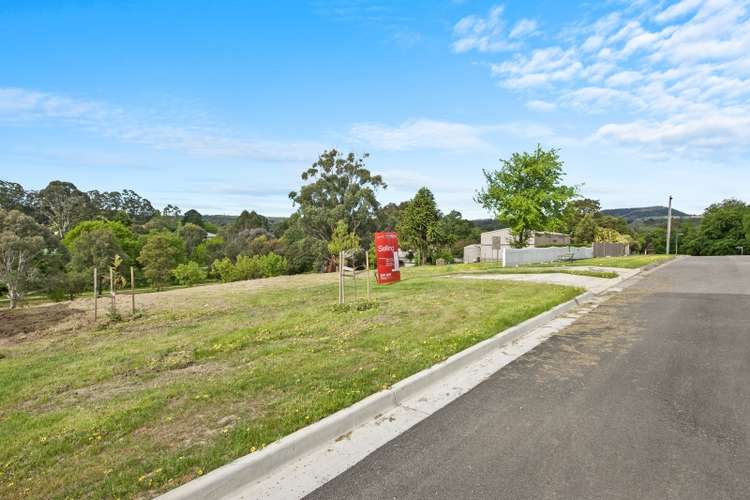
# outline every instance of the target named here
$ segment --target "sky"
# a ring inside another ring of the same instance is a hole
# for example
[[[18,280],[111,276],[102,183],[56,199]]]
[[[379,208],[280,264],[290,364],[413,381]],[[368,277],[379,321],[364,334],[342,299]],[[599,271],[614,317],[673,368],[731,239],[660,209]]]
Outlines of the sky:
[[[468,219],[490,216],[472,200],[484,183],[483,170],[497,169],[514,152],[555,147],[565,163],[565,183],[579,185],[582,196],[600,199],[604,208],[665,205],[670,193],[677,209],[698,214],[709,204],[733,196],[750,202],[750,0],[615,1],[508,1],[503,3],[465,0],[364,1],[360,0],[246,2],[242,1],[0,1],[0,178],[38,190],[54,179],[70,181],[83,190],[134,190],[160,207],[170,203],[212,214],[236,214],[246,209],[273,216],[285,216],[295,210],[287,194],[301,185],[300,174],[327,148],[370,154],[366,165],[389,185],[378,197],[384,203],[409,199],[422,185],[431,188],[442,211],[458,210]]]

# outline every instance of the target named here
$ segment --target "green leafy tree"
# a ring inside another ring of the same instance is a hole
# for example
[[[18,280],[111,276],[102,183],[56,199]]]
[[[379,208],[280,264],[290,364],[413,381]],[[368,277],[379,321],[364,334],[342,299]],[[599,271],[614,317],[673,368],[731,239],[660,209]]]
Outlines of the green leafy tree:
[[[45,218],[53,232],[62,239],[68,231],[79,222],[86,219],[94,212],[88,195],[78,190],[73,183],[58,181],[52,181],[43,189],[38,192],[35,197],[38,209]]]
[[[212,238],[207,239],[201,243],[194,249],[192,257],[201,264],[208,266],[215,260],[223,258],[225,256],[224,251],[224,241],[222,237],[217,236]]]
[[[179,237],[171,233],[164,231],[153,232],[148,235],[139,256],[138,260],[142,267],[144,275],[153,285],[158,290],[168,283],[172,275],[173,270],[184,260],[185,256],[184,243]]]
[[[0,180],[0,209],[11,210],[18,210],[30,216],[33,211],[33,198],[32,193],[27,192],[21,184]]]
[[[403,202],[399,204],[389,203],[381,207],[378,212],[377,219],[377,229],[380,231],[396,231],[401,215],[402,210],[403,210],[408,202]]]
[[[6,210],[0,209],[0,281],[7,289],[11,309],[15,308],[18,302],[30,287],[39,272],[36,266],[36,260],[46,247],[45,230],[31,217],[16,210]]]
[[[87,220],[79,223],[66,234],[62,242],[71,252],[75,246],[75,242],[83,235],[100,229],[104,229],[110,231],[116,240],[117,246],[122,250],[117,252],[122,256],[127,258],[126,263],[131,264],[135,262],[140,250],[141,243],[137,235],[128,227],[121,222],[117,221],[101,220]]]
[[[513,233],[515,246],[522,247],[526,245],[533,230],[550,230],[559,225],[566,205],[576,194],[576,188],[562,184],[563,173],[563,164],[556,149],[545,151],[539,145],[534,152],[514,153],[509,160],[501,160],[501,169],[494,171],[483,171],[488,185],[477,194],[476,201],[485,208],[494,212],[499,222],[509,225]]]
[[[207,276],[205,271],[196,261],[189,261],[189,262],[177,265],[173,272],[173,274],[178,283],[190,286],[198,284],[206,280]]]
[[[705,210],[698,234],[697,250],[700,255],[729,255],[738,253],[738,247],[743,247],[747,253],[750,241],[747,236],[747,219],[750,207],[740,200],[729,199],[711,205]]]
[[[442,217],[439,223],[441,233],[445,236],[447,240],[452,242],[450,252],[452,257],[461,257],[463,254],[463,248],[468,245],[478,243],[480,239],[481,230],[470,221],[463,218],[459,211],[454,210]]]
[[[159,215],[153,217],[143,225],[143,229],[147,232],[166,230],[169,231],[176,231],[178,227],[178,220],[176,217],[166,216],[157,216]]]
[[[212,274],[220,277],[221,281],[225,283],[240,279],[235,266],[229,258],[225,257],[222,259],[217,259],[212,263],[211,270]]]
[[[188,256],[193,256],[194,251],[197,246],[207,239],[207,233],[205,229],[193,223],[188,223],[181,226],[178,230],[178,234],[182,239],[185,245],[186,251]]]
[[[443,246],[450,243],[450,238],[440,225],[441,217],[432,193],[427,187],[421,187],[413,199],[409,201],[401,212],[401,218],[397,230],[403,245],[408,248],[415,251],[420,265],[424,265],[430,257],[431,249]]]
[[[162,211],[162,216],[167,217],[171,217],[177,220],[181,215],[181,209],[177,206],[171,204],[167,204]]]
[[[587,198],[581,198],[570,201],[565,207],[558,225],[557,229],[567,234],[574,234],[577,228],[587,216],[589,221],[594,222],[594,219],[600,215],[601,207],[599,200]],[[594,240],[590,239],[589,243]],[[593,239],[593,231],[591,236]]]
[[[247,229],[262,228],[266,230],[270,230],[270,225],[268,219],[254,211],[250,212],[243,210],[243,211],[234,223],[235,230],[239,232],[239,231]]]
[[[298,208],[300,226],[306,235],[324,242],[330,242],[338,221],[344,220],[347,225],[347,232],[353,232],[366,244],[370,239],[370,234],[376,226],[377,214],[379,206],[376,196],[376,190],[387,187],[379,175],[373,175],[365,166],[366,154],[357,158],[352,152],[345,156],[333,149],[324,152],[314,164],[302,174],[302,181],[309,181],[297,192],[292,192],[288,195]]]
[[[358,248],[360,243],[359,238],[355,233],[348,231],[347,221],[339,220],[328,245],[328,251],[334,256],[338,256],[341,252],[345,253]]]
[[[274,277],[286,274],[288,267],[288,262],[284,257],[272,252],[263,255],[257,256],[258,266],[263,277]]]
[[[182,217],[181,221],[183,225],[190,223],[203,227],[204,223],[202,216],[197,210],[189,209]]]
[[[289,271],[291,274],[323,270],[329,260],[330,254],[327,247],[327,242],[307,235],[304,230],[301,223],[299,213],[294,213],[288,222],[288,226],[280,240],[285,257],[288,261]]]
[[[597,228],[598,228],[595,216],[590,213],[585,213],[578,222],[573,230],[572,241],[573,243],[578,245],[591,244],[595,238]]]
[[[105,279],[105,275],[115,258],[125,253],[117,237],[112,229],[108,227],[101,227],[81,232],[76,238],[69,242],[71,258],[70,267],[73,272],[84,272],[90,276],[95,267],[98,271],[98,277],[100,285]]]

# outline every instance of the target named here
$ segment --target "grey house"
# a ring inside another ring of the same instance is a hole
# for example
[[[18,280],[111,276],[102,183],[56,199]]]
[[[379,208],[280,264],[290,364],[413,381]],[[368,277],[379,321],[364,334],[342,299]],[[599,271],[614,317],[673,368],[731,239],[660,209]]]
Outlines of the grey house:
[[[480,239],[480,244],[475,244],[464,247],[464,262],[496,262],[502,259],[501,251],[493,248],[493,241],[498,242],[503,247],[508,247],[513,245],[513,237],[510,227],[496,230],[482,233]],[[562,233],[551,232],[533,231],[527,242],[527,247],[559,246],[570,245],[570,236]]]

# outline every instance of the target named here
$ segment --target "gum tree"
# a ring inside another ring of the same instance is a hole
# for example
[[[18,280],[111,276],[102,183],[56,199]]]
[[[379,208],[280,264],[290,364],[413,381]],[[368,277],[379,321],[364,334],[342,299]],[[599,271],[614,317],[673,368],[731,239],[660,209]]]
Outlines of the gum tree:
[[[365,165],[368,154],[358,157],[351,153],[346,156],[334,149],[323,152],[313,165],[302,174],[302,180],[308,182],[297,192],[291,192],[288,197],[298,206],[299,224],[306,235],[326,243],[330,242],[339,220],[344,220],[348,232],[353,232],[362,240],[369,241],[369,234],[375,228],[379,206],[376,196],[376,190],[387,187],[380,175],[372,175]]]
[[[23,296],[38,273],[35,263],[36,258],[42,253],[46,246],[45,241],[45,230],[33,218],[15,210],[8,211],[0,209],[0,282],[7,287],[11,310],[15,308],[18,302]]]

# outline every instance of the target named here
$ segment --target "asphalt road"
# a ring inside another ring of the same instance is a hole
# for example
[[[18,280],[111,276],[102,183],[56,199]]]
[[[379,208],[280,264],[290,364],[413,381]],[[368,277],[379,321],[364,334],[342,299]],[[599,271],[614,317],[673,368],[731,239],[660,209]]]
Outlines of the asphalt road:
[[[595,310],[499,372],[485,382],[392,441],[311,494],[309,498],[447,498],[622,498],[677,499],[750,498],[750,257],[688,258],[657,270],[633,286],[615,294]]]

